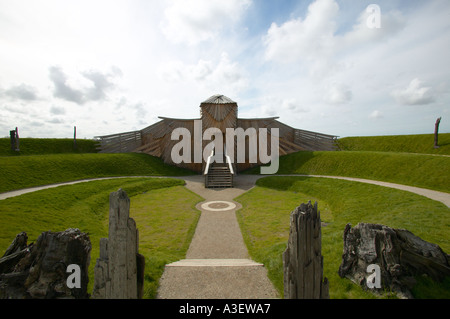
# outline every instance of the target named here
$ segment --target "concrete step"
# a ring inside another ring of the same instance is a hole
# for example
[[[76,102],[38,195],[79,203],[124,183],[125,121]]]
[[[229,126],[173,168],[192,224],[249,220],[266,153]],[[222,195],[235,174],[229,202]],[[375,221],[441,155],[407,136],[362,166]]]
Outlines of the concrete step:
[[[185,259],[166,265],[166,267],[236,267],[263,266],[263,264],[254,261],[249,259]]]
[[[266,268],[262,266],[252,266],[203,266],[166,267],[162,277],[161,278],[157,296],[158,299],[275,299],[280,297],[268,278]]]

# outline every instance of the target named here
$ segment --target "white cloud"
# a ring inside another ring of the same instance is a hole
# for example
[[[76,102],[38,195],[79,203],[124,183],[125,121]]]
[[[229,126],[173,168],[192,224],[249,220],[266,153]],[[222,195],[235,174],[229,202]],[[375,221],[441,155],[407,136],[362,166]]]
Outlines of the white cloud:
[[[186,85],[193,85],[200,86],[213,93],[229,92],[230,95],[237,94],[248,86],[248,77],[244,69],[239,63],[232,61],[227,53],[223,52],[220,56],[220,60],[215,63],[213,61],[200,59],[196,64],[186,64],[180,61],[171,61],[161,66],[158,71],[160,78],[168,82],[182,82]]]
[[[15,86],[12,87],[5,91],[5,95],[9,96],[10,98],[22,100],[26,101],[30,101],[37,100],[38,98],[37,94],[37,90],[32,86],[22,83],[22,84]]]
[[[339,46],[343,49],[348,48],[352,48],[359,45],[380,43],[380,41],[388,39],[394,36],[405,27],[406,21],[401,12],[396,10],[386,12],[382,11],[381,14],[381,24],[380,28],[372,28],[368,27],[367,22],[372,13],[365,10],[358,16],[357,23],[351,28],[353,29],[340,37]]]
[[[251,0],[175,0],[164,12],[165,20],[161,23],[161,28],[166,37],[171,41],[177,43],[186,43],[192,45],[208,40],[216,38],[223,29],[229,27],[241,17],[243,13],[251,4]]]
[[[377,44],[394,36],[405,27],[405,20],[399,11],[383,12],[381,16],[382,27],[378,29],[372,29],[367,26],[367,21],[369,14],[365,9],[361,12],[356,22],[350,30],[342,34],[338,34],[338,26],[337,22],[340,14],[340,8],[335,0],[316,0],[310,4],[305,18],[292,18],[279,26],[275,23],[272,24],[264,38],[265,48],[265,58],[269,61],[284,63],[300,62],[308,67],[311,75],[323,76],[343,68],[338,61],[339,56],[343,54],[351,54],[362,47]]]
[[[184,118],[199,117],[199,102],[214,94],[225,94],[240,104],[239,115],[245,117],[280,116],[281,121],[292,126],[341,136],[386,133],[426,133],[430,129],[423,119],[427,116],[436,117],[449,113],[450,98],[448,81],[450,70],[448,61],[450,21],[448,15],[450,4],[449,0],[412,1],[377,0],[381,10],[381,29],[368,29],[366,6],[368,2],[340,0],[279,1],[221,0],[160,0],[144,1],[34,0],[0,1],[0,128],[7,133],[10,125],[19,127],[25,136],[66,137],[72,135],[74,124],[82,136],[93,136],[140,129],[157,121],[157,116]],[[404,127],[388,125],[399,118],[403,119]],[[397,105],[428,105],[411,109]],[[443,132],[450,128],[442,121]]]
[[[331,87],[327,88],[324,97],[324,101],[331,104],[344,104],[352,100],[352,96],[353,96],[352,92],[348,87],[348,86],[338,83],[334,83]]]
[[[49,78],[53,84],[54,88],[53,93],[54,97],[79,104],[83,104],[90,101],[97,101],[106,99],[107,97],[106,93],[115,88],[114,77],[120,76],[122,75],[121,70],[114,66],[109,72],[103,72],[96,70],[89,70],[74,74],[72,77],[68,76],[62,68],[58,66],[51,66],[49,69]]]
[[[50,109],[50,113],[54,115],[62,115],[66,114],[66,111],[64,107],[56,106],[52,106]]]
[[[266,47],[265,56],[267,60],[273,60],[280,62],[288,63],[305,59],[314,59],[326,57],[330,54],[334,44],[334,40],[333,36],[336,30],[336,26],[335,19],[339,11],[339,7],[334,0],[317,0],[309,6],[307,15],[304,21],[300,18],[290,20],[279,26],[275,22],[271,25],[264,40]]]
[[[426,87],[419,79],[415,78],[410,83],[408,87],[402,90],[394,90],[392,93],[393,96],[398,103],[404,105],[425,105],[434,102],[434,98],[431,87]]]
[[[307,107],[303,105],[295,98],[290,98],[282,100],[281,104],[281,108],[286,111],[288,112],[299,113],[305,113],[310,112],[310,108]]]
[[[369,116],[369,118],[374,119],[379,119],[383,118],[383,114],[378,110],[374,110]]]

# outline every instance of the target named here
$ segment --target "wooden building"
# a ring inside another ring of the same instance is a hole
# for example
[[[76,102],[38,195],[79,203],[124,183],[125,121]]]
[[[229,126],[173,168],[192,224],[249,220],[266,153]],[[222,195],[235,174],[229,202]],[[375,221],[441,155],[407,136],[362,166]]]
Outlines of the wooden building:
[[[238,117],[238,104],[224,95],[215,95],[200,104],[200,119],[180,119],[160,117],[160,121],[141,130],[97,137],[99,141],[99,152],[106,153],[140,152],[161,158],[165,163],[175,165],[189,169],[199,173],[210,173],[221,166],[225,170],[227,166],[233,175],[250,167],[261,164],[258,156],[256,163],[249,160],[249,147],[248,140],[255,138],[259,141],[258,136],[246,136],[246,159],[244,163],[238,163],[236,148],[238,143],[234,143],[235,148],[234,157],[228,165],[225,157],[223,165],[219,163],[215,165],[204,159],[195,161],[194,152],[191,152],[191,160],[175,164],[171,155],[172,149],[180,140],[172,140],[172,132],[178,128],[183,128],[190,132],[192,150],[201,143],[201,151],[212,141],[210,140],[198,140],[199,136],[203,137],[203,135],[208,128],[217,128],[223,133],[223,140],[225,144],[227,127],[234,129],[241,128],[247,132],[254,131],[257,135],[260,129],[267,129],[267,139],[269,145],[267,154],[270,155],[271,128],[279,128],[279,155],[281,156],[300,151],[330,151],[335,150],[336,136],[329,135],[293,128],[278,121],[278,117],[242,119]],[[201,119],[201,131],[194,128],[199,125]],[[247,130],[252,127],[256,130]]]

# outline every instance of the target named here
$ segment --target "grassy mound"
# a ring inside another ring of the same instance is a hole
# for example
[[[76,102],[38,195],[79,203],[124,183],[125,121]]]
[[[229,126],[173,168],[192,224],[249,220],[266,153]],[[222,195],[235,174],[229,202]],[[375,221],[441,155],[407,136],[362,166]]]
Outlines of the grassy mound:
[[[146,154],[128,153],[124,154],[61,154],[28,156],[8,157],[0,157],[0,192],[4,192],[23,188],[91,178],[102,177],[135,176],[182,176],[192,174],[190,171],[176,167],[167,165],[160,159]]]
[[[280,164],[278,174],[290,174],[321,175],[344,176],[376,180],[401,184],[448,192],[450,191],[450,169],[450,157],[436,156],[421,154],[395,153],[385,152],[370,152],[356,151],[354,152],[342,151],[340,152],[299,152],[280,157]],[[246,172],[251,173],[259,174],[260,169],[257,167]]]
[[[96,261],[99,256],[99,239],[108,235],[109,194],[121,188],[126,191],[131,201],[130,216],[135,219],[139,233],[140,246],[139,251],[146,259],[144,291],[147,298],[155,297],[159,279],[162,274],[165,264],[184,258],[198,221],[199,213],[194,206],[202,199],[183,187],[184,181],[176,179],[165,179],[134,178],[130,179],[118,179],[90,182],[45,190],[0,201],[0,252],[4,252],[17,234],[23,231],[27,232],[30,244],[44,231],[62,231],[68,228],[78,228],[82,231],[88,233],[92,244],[88,292],[92,291],[94,280],[93,273]]]
[[[302,203],[318,201],[319,208],[323,224],[322,231],[322,253],[324,257],[324,274],[330,281],[330,298],[375,298],[372,294],[363,290],[349,280],[340,278],[337,273],[342,260],[343,244],[343,232],[346,224],[350,223],[354,226],[361,222],[382,224],[395,228],[405,228],[425,240],[439,245],[446,252],[450,252],[450,226],[449,219],[450,209],[443,204],[412,193],[368,184],[321,178],[297,177],[278,177],[274,176],[257,180],[257,187],[235,199],[244,206],[237,214],[243,236],[250,254],[253,259],[264,264],[268,271],[269,277],[281,294],[283,290],[283,278],[282,257],[289,235],[289,214]],[[431,283],[419,277],[419,284],[413,294],[418,298],[450,298],[450,279],[441,284]]]
[[[422,153],[427,154],[450,155],[450,133],[446,133],[442,134],[439,134],[438,141],[439,149],[434,149],[434,134],[412,135],[384,136],[360,137],[348,137],[339,139],[338,144],[343,151],[369,151],[392,152]]]
[[[75,149],[73,139],[62,139],[50,138],[46,139],[38,138],[20,138],[19,152],[13,151],[12,152],[9,138],[0,138],[0,156],[36,155],[56,154],[73,153],[97,153],[96,146],[97,142],[95,140],[81,139],[77,139],[76,143],[76,147]]]

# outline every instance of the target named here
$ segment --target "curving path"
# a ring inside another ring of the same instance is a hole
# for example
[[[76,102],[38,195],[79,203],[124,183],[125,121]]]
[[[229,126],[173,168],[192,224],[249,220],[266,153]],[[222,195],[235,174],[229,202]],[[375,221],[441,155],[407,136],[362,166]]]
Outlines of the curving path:
[[[289,174],[287,175],[239,175],[234,179],[239,182],[240,187],[246,191],[253,187],[258,179],[270,176],[294,176],[309,177],[326,178],[346,180],[351,181],[371,184],[407,191],[444,203],[448,207],[450,207],[450,193],[443,192],[405,185],[386,182],[364,179],[338,176],[312,175]],[[93,181],[102,180],[122,178],[175,178],[187,181],[203,181],[203,177],[198,175],[192,175],[190,176],[182,176],[178,177],[172,176],[133,176],[111,177],[87,179],[48,185],[29,188],[2,193],[0,193],[0,200],[18,196],[28,193],[61,186]],[[204,190],[203,184],[199,184],[196,186],[192,186],[194,192],[198,193]],[[216,200],[220,200],[220,198],[216,198]]]
[[[135,176],[96,178],[30,188],[0,194],[0,200],[18,196],[28,193],[61,186],[93,181],[120,178],[176,178],[185,180],[187,188],[201,196],[205,200],[195,206],[201,213],[195,233],[186,255],[186,259],[167,265],[160,281],[157,298],[166,299],[264,299],[280,297],[268,278],[264,265],[254,262],[250,258],[239,227],[235,212],[242,205],[232,200],[254,187],[257,180],[268,176],[254,175],[239,175],[235,177],[235,187],[230,189],[205,189],[203,176],[197,175],[179,177],[141,176]],[[390,183],[356,178],[315,175],[272,175],[276,176],[297,176],[339,179],[371,184],[403,190],[427,197],[441,202],[450,208],[450,194],[426,189]]]

